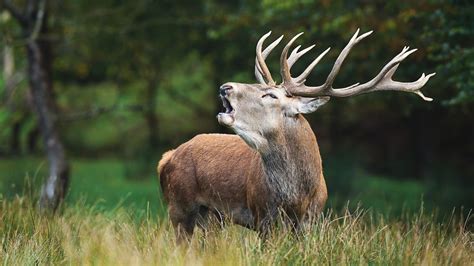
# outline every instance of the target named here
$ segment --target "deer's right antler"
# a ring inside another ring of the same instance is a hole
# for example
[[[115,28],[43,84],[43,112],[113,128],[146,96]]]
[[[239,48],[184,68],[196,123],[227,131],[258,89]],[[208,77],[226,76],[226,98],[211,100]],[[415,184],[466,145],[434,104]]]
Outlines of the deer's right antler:
[[[306,78],[322,57],[328,53],[330,48],[327,49],[314,60],[298,77],[294,78],[290,75],[290,70],[293,64],[304,54],[314,47],[313,45],[299,52],[300,45],[293,50],[288,59],[288,52],[291,46],[294,42],[303,32],[293,37],[283,49],[280,59],[282,82],[281,86],[285,87],[286,90],[293,95],[308,97],[324,96],[347,97],[377,91],[385,91],[389,90],[415,93],[428,102],[433,99],[425,96],[420,90],[435,73],[426,75],[423,73],[419,79],[413,82],[400,82],[392,80],[392,77],[401,62],[411,54],[417,50],[404,47],[402,51],[384,66],[380,72],[371,80],[362,84],[357,83],[344,88],[333,88],[333,83],[341,67],[343,62],[355,44],[371,34],[374,31],[370,31],[359,36],[359,28],[352,37],[349,42],[339,55],[335,63],[324,84],[317,86],[305,86]],[[281,37],[267,47],[263,53],[259,52],[264,40],[271,34],[269,32],[261,38],[257,45],[256,75],[260,82],[270,85],[275,85],[275,84],[264,61],[268,54],[280,41]],[[267,82],[261,77],[263,75]]]

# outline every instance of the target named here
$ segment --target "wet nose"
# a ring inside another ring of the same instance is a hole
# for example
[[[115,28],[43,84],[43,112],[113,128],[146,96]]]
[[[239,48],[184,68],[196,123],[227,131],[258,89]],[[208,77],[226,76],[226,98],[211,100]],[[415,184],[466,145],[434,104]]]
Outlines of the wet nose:
[[[228,90],[232,89],[232,86],[228,84],[223,84],[225,85],[220,86],[219,91],[220,91],[220,95],[225,96]]]

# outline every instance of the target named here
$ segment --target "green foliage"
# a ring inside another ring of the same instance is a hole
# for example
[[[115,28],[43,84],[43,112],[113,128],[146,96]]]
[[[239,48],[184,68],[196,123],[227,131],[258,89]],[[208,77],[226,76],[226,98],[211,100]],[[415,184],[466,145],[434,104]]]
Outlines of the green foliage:
[[[437,64],[437,71],[447,79],[442,83],[443,89],[450,91],[451,95],[449,99],[443,101],[450,105],[465,105],[472,104],[474,97],[474,48],[471,46],[474,41],[474,22],[472,18],[474,5],[469,1],[453,1],[453,4],[449,6],[444,6],[442,0],[437,3],[432,11],[418,15],[417,21],[427,21],[424,27],[424,33],[421,37],[428,42],[429,58]]]

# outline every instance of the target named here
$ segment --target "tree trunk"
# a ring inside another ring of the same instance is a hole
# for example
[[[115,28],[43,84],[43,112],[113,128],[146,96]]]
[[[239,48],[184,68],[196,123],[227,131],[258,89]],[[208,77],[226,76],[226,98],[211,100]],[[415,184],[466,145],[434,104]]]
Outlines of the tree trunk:
[[[52,84],[52,66],[51,68],[52,56],[50,50],[49,40],[41,38],[47,35],[47,17],[45,13],[39,37],[28,40],[27,45],[28,73],[31,93],[34,106],[38,120],[38,126],[41,133],[49,164],[49,175],[42,186],[39,204],[41,210],[55,210],[64,199],[69,182],[69,166],[62,143],[57,130],[57,118],[55,114],[55,109]],[[32,36],[33,32],[33,25],[28,25],[28,36]]]
[[[27,45],[29,82],[35,109],[38,119],[39,128],[42,135],[44,146],[47,153],[49,164],[49,175],[41,190],[40,203],[40,208],[55,210],[64,198],[68,186],[69,176],[69,167],[62,144],[57,131],[52,94],[51,69],[49,63],[48,53],[44,44],[39,41],[30,41]]]
[[[28,66],[28,75],[33,104],[38,120],[38,126],[41,133],[49,164],[49,175],[45,182],[42,186],[39,204],[41,211],[51,210],[55,211],[65,196],[69,181],[69,165],[57,129],[52,83],[52,56],[50,50],[50,41],[48,38],[48,22],[47,5],[46,0],[29,0],[25,2],[25,8],[19,8],[15,6],[9,1],[2,1],[2,7],[8,10],[17,21],[21,27],[26,41],[26,46]]]

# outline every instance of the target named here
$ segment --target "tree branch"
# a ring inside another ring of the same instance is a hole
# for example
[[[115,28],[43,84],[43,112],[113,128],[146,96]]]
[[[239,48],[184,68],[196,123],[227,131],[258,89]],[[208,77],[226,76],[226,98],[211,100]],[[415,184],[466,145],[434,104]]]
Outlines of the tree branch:
[[[41,31],[44,19],[46,2],[45,0],[41,0],[38,5],[38,9],[36,13],[36,19],[34,27],[29,37],[29,40],[32,41],[36,40],[38,36]]]

